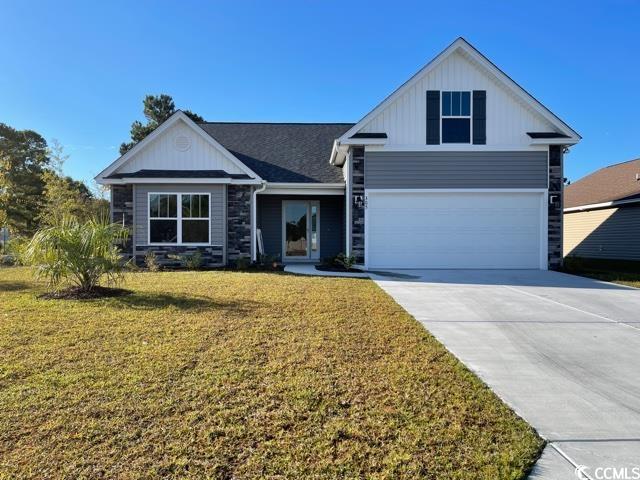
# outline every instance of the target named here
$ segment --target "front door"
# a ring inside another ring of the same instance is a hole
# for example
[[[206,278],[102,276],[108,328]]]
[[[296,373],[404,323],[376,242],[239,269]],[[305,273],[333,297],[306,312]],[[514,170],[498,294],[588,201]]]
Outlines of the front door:
[[[283,259],[290,260],[315,260],[319,259],[320,249],[320,240],[319,229],[320,225],[319,210],[319,201],[296,201],[283,201]]]

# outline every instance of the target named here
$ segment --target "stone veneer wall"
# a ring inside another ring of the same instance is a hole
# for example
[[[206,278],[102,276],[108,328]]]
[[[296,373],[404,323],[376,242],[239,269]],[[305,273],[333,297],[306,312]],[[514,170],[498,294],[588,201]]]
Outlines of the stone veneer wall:
[[[357,207],[354,200],[358,196],[364,198],[365,193],[364,180],[364,164],[365,158],[364,151],[364,147],[355,147],[352,151],[352,163],[351,167],[352,171],[352,192],[350,201],[352,206],[351,213],[351,253],[355,258],[357,264],[364,264],[365,248],[365,206]]]
[[[243,185],[229,185],[227,189],[227,259],[232,262],[240,256],[251,257],[251,197],[252,187]],[[144,257],[148,251],[153,251],[156,255],[158,262],[165,267],[180,267],[182,263],[179,256],[192,254],[199,250],[203,258],[203,266],[219,266],[224,264],[224,248],[219,246],[143,246],[137,246],[135,262],[139,265],[144,265]],[[130,236],[123,250],[128,256],[133,256],[133,185],[111,185],[111,216],[113,222],[122,223],[130,229]]]
[[[548,204],[548,265],[550,269],[557,269],[562,266],[563,258],[563,161],[563,153],[564,147],[560,145],[551,145],[549,149],[549,197],[555,195],[558,199],[556,202]]]
[[[181,257],[193,254],[198,251],[202,256],[202,267],[211,267],[222,266],[224,263],[224,254],[222,246],[149,246],[145,245],[136,247],[136,256],[135,263],[140,266],[145,266],[145,256],[149,251],[153,251],[159,264],[168,268],[179,268],[184,266]]]
[[[227,255],[228,261],[233,262],[241,256],[247,257],[251,257],[251,199],[252,187],[247,185],[229,185],[227,189]]]
[[[122,248],[124,253],[129,257],[133,254],[133,185],[111,185],[111,218],[112,222],[122,224],[129,229],[129,236],[127,241]]]

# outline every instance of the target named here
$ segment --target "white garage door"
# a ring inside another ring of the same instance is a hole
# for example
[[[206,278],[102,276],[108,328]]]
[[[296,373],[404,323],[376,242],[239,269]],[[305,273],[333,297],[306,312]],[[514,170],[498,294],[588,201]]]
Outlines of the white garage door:
[[[482,192],[387,192],[367,190],[367,199],[365,248],[368,268],[543,268],[544,260],[541,243],[543,218],[542,213],[542,193]]]

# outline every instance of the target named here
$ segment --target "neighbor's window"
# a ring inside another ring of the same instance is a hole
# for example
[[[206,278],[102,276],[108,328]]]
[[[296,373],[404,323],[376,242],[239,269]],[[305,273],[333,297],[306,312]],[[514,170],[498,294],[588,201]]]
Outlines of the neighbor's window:
[[[208,244],[210,227],[209,202],[209,194],[176,194],[150,193],[148,197],[149,201],[149,243],[154,244]]]
[[[468,91],[443,91],[442,96],[442,143],[470,143],[471,139],[471,93]]]

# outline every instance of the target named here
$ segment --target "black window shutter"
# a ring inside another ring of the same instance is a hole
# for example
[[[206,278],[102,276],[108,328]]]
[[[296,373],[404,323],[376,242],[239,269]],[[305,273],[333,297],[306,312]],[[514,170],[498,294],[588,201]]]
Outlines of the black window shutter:
[[[440,144],[440,91],[434,90],[428,90],[426,96],[426,144],[433,145]]]
[[[486,144],[486,91],[473,90],[473,117],[472,121],[473,125],[473,144]]]

